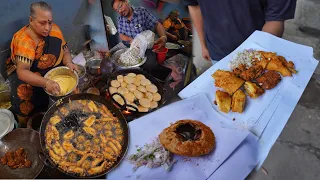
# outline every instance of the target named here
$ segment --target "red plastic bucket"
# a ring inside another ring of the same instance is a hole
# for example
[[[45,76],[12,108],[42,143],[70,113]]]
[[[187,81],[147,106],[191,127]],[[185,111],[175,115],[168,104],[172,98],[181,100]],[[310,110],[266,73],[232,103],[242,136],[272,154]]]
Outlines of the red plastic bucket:
[[[164,49],[163,47],[160,51],[156,52],[157,56],[158,65],[159,64],[163,64],[163,63],[166,59],[166,55],[168,51],[168,49],[164,47]]]

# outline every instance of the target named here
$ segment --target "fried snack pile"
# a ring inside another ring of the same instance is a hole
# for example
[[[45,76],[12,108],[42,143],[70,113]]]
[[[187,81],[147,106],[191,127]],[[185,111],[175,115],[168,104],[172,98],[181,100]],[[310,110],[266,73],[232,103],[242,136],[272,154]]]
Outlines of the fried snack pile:
[[[29,160],[27,160],[27,155],[24,149],[25,148],[20,148],[14,152],[8,152],[0,159],[2,164],[4,165],[8,165],[9,167],[13,169],[20,168],[25,168],[23,167],[30,168],[32,164],[33,163]]]
[[[225,91],[216,91],[216,102],[219,110],[225,113],[229,113],[230,109],[234,112],[242,113],[244,110],[246,99],[246,94],[250,97],[254,99],[264,94],[265,90],[269,90],[274,88],[281,80],[281,76],[292,76],[292,74],[296,74],[297,72],[294,68],[294,64],[292,61],[288,61],[283,57],[271,52],[257,51],[250,49],[239,53],[237,55],[230,63],[230,67],[232,71],[217,70],[212,76],[215,80],[215,86],[223,89]],[[242,86],[246,93],[241,90]]]
[[[109,89],[110,94],[118,93],[124,96],[125,99],[128,104],[133,106],[138,109],[139,112],[147,112],[158,107],[158,104],[162,97],[158,92],[158,89],[156,85],[152,84],[150,80],[146,78],[143,74],[128,73],[128,74],[124,76],[118,74],[117,79],[111,81]],[[113,96],[114,100],[118,102],[120,105],[124,105],[124,100],[117,94]],[[128,109],[135,111],[134,107]]]
[[[46,126],[45,135],[46,148],[52,161],[60,168],[67,173],[72,173],[83,177],[96,175],[104,172],[113,166],[122,152],[122,148],[124,141],[124,134],[123,129],[118,119],[108,110],[106,106],[96,102],[88,100],[74,100],[59,108]]]

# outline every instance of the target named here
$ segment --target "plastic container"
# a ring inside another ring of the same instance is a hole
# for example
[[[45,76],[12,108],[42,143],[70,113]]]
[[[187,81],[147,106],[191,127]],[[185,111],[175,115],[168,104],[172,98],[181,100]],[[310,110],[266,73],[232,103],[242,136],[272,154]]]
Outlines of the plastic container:
[[[166,57],[168,50],[167,48],[162,48],[160,51],[156,52],[157,56],[158,65],[159,64],[163,64],[166,59]]]

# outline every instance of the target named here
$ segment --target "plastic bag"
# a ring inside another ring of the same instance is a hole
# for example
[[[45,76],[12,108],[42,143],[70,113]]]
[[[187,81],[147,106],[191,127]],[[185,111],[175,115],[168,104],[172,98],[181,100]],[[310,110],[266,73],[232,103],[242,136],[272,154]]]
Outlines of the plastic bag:
[[[143,58],[145,57],[145,53],[147,49],[151,49],[153,47],[154,43],[155,34],[152,31],[148,30],[146,31],[144,31],[139,34],[136,35],[136,36],[133,40],[131,44],[130,49],[139,49],[139,54],[141,58]]]

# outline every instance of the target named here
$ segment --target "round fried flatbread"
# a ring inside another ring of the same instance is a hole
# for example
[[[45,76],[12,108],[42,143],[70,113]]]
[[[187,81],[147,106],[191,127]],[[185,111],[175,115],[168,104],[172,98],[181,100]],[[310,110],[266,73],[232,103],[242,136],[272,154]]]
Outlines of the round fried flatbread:
[[[140,86],[136,88],[138,89],[136,90],[140,90],[138,91],[145,93],[147,92],[147,90],[144,86]]]
[[[126,94],[130,91],[126,88],[119,87],[118,89],[118,93],[123,94],[121,95],[125,95]]]
[[[111,82],[111,86],[116,88],[120,87],[120,82],[117,80],[112,80]]]
[[[142,107],[149,108],[150,106],[150,101],[149,100],[145,98],[141,98],[139,101],[139,103]]]
[[[109,92],[111,95],[115,93],[117,93],[117,88],[113,87],[109,87]]]
[[[161,95],[158,93],[154,93],[153,96],[153,101],[156,101],[157,102],[161,100]]]
[[[140,80],[142,79],[146,79],[146,77],[144,75],[140,74],[139,74],[135,77]]]
[[[125,75],[124,80],[127,84],[132,84],[133,83],[135,78],[134,78],[130,76],[126,76]]]
[[[143,98],[143,93],[138,90],[136,90],[135,89],[134,94],[137,99],[139,99]]]
[[[141,79],[141,83],[140,81],[141,85],[145,86],[148,85],[150,85],[151,84],[150,80],[146,79]]]
[[[130,92],[134,92],[137,88],[134,84],[129,84],[128,83],[127,88]]]
[[[150,108],[152,108],[153,109],[158,107],[158,102],[153,101],[151,102],[150,103]]]
[[[139,113],[140,112],[148,112],[149,110],[150,109],[140,106],[138,106]]]
[[[156,93],[158,91],[157,87],[153,84],[148,85],[146,87],[147,91],[151,92],[152,93]]]
[[[124,105],[125,104],[123,98],[120,96],[116,94],[116,95],[113,96],[113,99],[121,105]]]
[[[126,76],[135,77],[136,77],[136,74],[134,73],[130,73]]]
[[[127,87],[127,83],[126,82],[122,82],[121,85],[121,87],[126,88]]]
[[[118,74],[117,79],[121,84],[124,80],[124,79],[123,75],[119,75]]]
[[[128,103],[128,104],[133,106],[137,108],[138,109],[138,107],[135,103],[129,102]],[[129,110],[135,111],[137,110],[131,107],[127,107]],[[138,111],[139,111],[140,110],[138,110]]]
[[[130,102],[133,102],[135,99],[135,97],[133,93],[131,92],[127,92],[129,93],[124,94],[125,99]]]
[[[134,83],[136,86],[140,86],[141,84],[140,80],[141,82],[141,80],[137,78],[136,77]]]
[[[146,98],[151,101],[153,100],[153,94],[149,92],[146,92],[145,94],[145,98]]]

